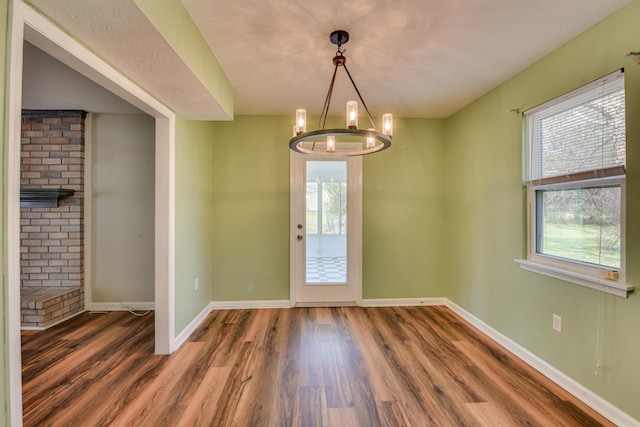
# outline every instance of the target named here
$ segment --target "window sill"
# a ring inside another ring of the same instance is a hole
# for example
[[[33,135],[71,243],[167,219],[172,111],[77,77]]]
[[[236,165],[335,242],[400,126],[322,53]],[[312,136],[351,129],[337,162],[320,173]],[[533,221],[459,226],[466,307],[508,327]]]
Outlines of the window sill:
[[[634,287],[630,285],[616,281],[598,278],[570,271],[556,267],[529,260],[518,259],[514,260],[519,264],[522,269],[555,278],[617,296],[623,298],[627,298],[628,294],[634,291]]]

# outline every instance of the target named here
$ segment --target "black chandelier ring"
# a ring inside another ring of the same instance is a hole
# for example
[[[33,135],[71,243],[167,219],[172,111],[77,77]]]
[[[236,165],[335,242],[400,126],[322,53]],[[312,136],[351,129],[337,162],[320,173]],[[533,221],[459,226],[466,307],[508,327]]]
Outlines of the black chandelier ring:
[[[290,149],[299,153],[303,154],[325,156],[329,155],[342,156],[357,156],[372,153],[386,149],[391,145],[392,136],[372,130],[362,129],[341,129],[323,129],[302,133],[291,138],[289,142]],[[372,148],[356,150],[352,149],[343,152],[338,149],[341,152],[329,153],[325,152],[319,153],[311,148],[306,148],[301,144],[306,141],[314,140],[315,145],[317,138],[324,138],[328,136],[347,137],[373,138],[381,143]]]

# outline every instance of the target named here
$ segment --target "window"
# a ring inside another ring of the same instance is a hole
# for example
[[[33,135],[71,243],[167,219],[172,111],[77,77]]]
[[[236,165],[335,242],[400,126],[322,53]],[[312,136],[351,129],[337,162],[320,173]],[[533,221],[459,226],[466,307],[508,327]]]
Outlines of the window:
[[[587,286],[598,287],[628,288],[618,284],[624,281],[624,236],[625,168],[626,150],[624,73],[619,71],[526,112],[525,113],[527,155],[528,231],[529,260],[520,263],[523,268],[534,267],[553,272],[555,277],[587,279]]]

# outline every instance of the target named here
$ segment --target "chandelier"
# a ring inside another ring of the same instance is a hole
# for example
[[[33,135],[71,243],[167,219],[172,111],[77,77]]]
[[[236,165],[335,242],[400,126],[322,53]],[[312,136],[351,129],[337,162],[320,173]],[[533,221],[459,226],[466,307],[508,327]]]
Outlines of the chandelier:
[[[371,115],[346,65],[346,58],[341,46],[349,41],[349,33],[340,29],[330,34],[330,41],[339,47],[332,61],[335,66],[318,125],[318,130],[312,131],[307,131],[307,124],[306,109],[296,109],[296,121],[293,127],[293,136],[289,142],[291,150],[307,155],[324,156],[355,156],[368,154],[381,151],[390,147],[393,133],[393,114],[383,114],[382,119],[382,132],[378,131]],[[329,129],[325,128],[338,67],[343,67],[373,127],[366,129],[358,129],[358,101],[349,101],[346,105],[346,128]],[[336,137],[345,138],[336,146]]]

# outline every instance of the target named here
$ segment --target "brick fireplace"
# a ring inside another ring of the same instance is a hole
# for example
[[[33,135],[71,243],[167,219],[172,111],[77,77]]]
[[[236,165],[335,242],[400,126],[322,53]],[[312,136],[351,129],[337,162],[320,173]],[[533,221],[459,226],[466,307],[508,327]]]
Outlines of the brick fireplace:
[[[73,195],[55,200],[52,207],[22,207],[35,205],[23,202],[21,208],[21,319],[23,328],[46,328],[84,311],[84,274],[85,270],[84,249],[84,200],[85,124],[86,112],[78,110],[23,110],[21,149],[21,189],[24,194],[30,189],[58,189],[73,190]]]

